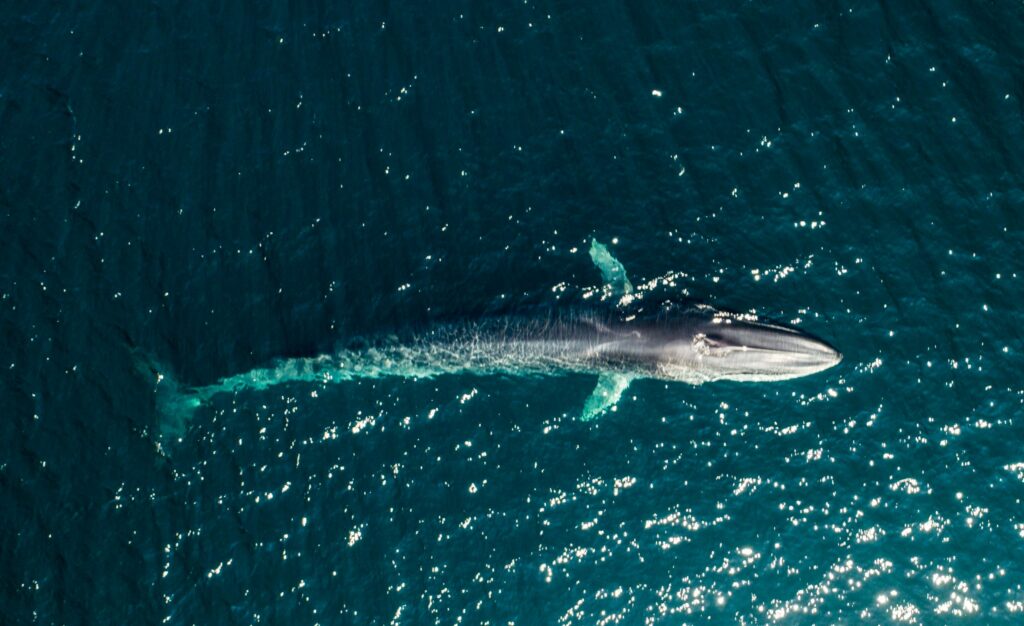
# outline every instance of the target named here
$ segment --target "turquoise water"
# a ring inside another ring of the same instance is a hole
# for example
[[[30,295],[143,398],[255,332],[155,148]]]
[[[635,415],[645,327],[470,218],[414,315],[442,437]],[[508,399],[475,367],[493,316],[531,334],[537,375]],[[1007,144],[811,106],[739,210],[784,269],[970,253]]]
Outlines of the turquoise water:
[[[51,624],[649,624],[1015,624],[1024,619],[1024,480],[1021,287],[1024,244],[1024,10],[1009,3],[828,3],[788,6],[739,2],[291,3],[210,3],[15,3],[0,10],[4,49],[0,75],[0,507],[3,622]],[[594,236],[608,243],[637,286],[659,278],[681,297],[780,320],[821,337],[845,353],[841,365],[812,377],[770,384],[633,382],[615,412],[588,423],[575,418],[595,383],[593,377],[452,376],[290,384],[218,395],[198,410],[173,449],[158,453],[155,386],[136,356],[145,352],[186,385],[203,386],[285,359],[334,354],[346,342],[415,321],[465,316],[564,297],[600,282],[586,249]]]

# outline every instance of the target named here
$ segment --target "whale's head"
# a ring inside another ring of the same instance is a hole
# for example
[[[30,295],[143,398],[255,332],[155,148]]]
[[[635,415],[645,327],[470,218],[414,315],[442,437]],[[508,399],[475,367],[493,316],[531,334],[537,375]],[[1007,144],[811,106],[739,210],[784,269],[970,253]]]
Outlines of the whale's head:
[[[702,380],[768,381],[784,380],[810,375],[830,368],[841,361],[842,355],[827,343],[801,331],[767,322],[753,316],[715,312],[714,316],[689,327],[685,333],[676,336],[665,348],[660,366],[661,373],[668,378],[695,378]]]

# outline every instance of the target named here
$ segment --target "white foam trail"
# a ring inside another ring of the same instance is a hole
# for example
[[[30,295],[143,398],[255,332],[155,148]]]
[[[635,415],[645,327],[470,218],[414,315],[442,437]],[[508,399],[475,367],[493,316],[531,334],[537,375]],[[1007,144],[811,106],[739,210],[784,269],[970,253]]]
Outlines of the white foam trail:
[[[182,436],[194,411],[218,394],[265,390],[286,383],[326,384],[363,379],[397,378],[424,379],[450,374],[537,376],[554,375],[570,371],[598,373],[588,359],[581,359],[580,355],[593,348],[592,341],[575,336],[571,329],[577,323],[593,323],[589,317],[576,315],[571,318],[545,317],[532,319],[496,318],[473,324],[468,323],[442,326],[404,342],[396,338],[377,341],[366,348],[343,349],[333,354],[278,360],[269,366],[230,376],[209,385],[189,388],[181,385],[165,372],[158,375],[157,398],[162,421],[160,428],[163,435],[175,438]]]

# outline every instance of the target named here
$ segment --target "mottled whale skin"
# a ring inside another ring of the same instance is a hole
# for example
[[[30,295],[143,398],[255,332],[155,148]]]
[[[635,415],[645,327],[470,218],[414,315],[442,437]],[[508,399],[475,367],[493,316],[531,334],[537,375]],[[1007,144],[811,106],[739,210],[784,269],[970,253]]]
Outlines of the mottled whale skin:
[[[621,314],[618,310],[584,306],[554,308],[546,312],[493,317],[437,326],[407,340],[393,339],[361,350],[361,363],[352,363],[353,371],[367,370],[369,376],[393,375],[411,377],[427,377],[445,373],[548,375],[564,372],[625,375],[634,378],[652,378],[697,384],[718,380],[751,381],[774,381],[806,376],[832,367],[843,358],[832,346],[803,332],[746,315],[714,311],[708,307],[686,308],[670,304],[661,306],[655,314]]]
[[[798,330],[768,322],[751,315],[720,312],[706,306],[684,307],[677,304],[630,306],[633,289],[620,263],[597,241],[592,242],[591,256],[605,279],[605,295],[618,300],[618,305],[555,305],[523,313],[439,323],[419,331],[373,338],[332,353],[308,358],[286,359],[200,387],[183,387],[156,368],[158,405],[165,420],[161,430],[181,435],[192,412],[217,394],[262,389],[289,382],[329,383],[364,378],[399,377],[421,379],[448,374],[548,376],[571,372],[598,375],[598,384],[584,406],[581,417],[589,420],[614,407],[633,379],[648,378],[697,384],[719,380],[771,382],[810,375],[837,365],[843,356],[826,342]]]

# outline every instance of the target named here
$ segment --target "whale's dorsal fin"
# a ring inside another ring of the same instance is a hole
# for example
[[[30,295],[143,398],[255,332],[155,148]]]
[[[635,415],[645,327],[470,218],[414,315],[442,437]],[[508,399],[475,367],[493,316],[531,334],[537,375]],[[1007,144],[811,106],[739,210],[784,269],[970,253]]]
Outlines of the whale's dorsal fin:
[[[606,373],[600,375],[597,385],[585,403],[581,419],[585,421],[594,419],[616,405],[632,380],[632,376],[620,373]]]
[[[610,290],[613,296],[622,297],[632,294],[634,287],[628,278],[624,266],[609,251],[607,247],[599,242],[594,238],[592,241],[589,253],[592,260],[601,273],[606,288]]]

